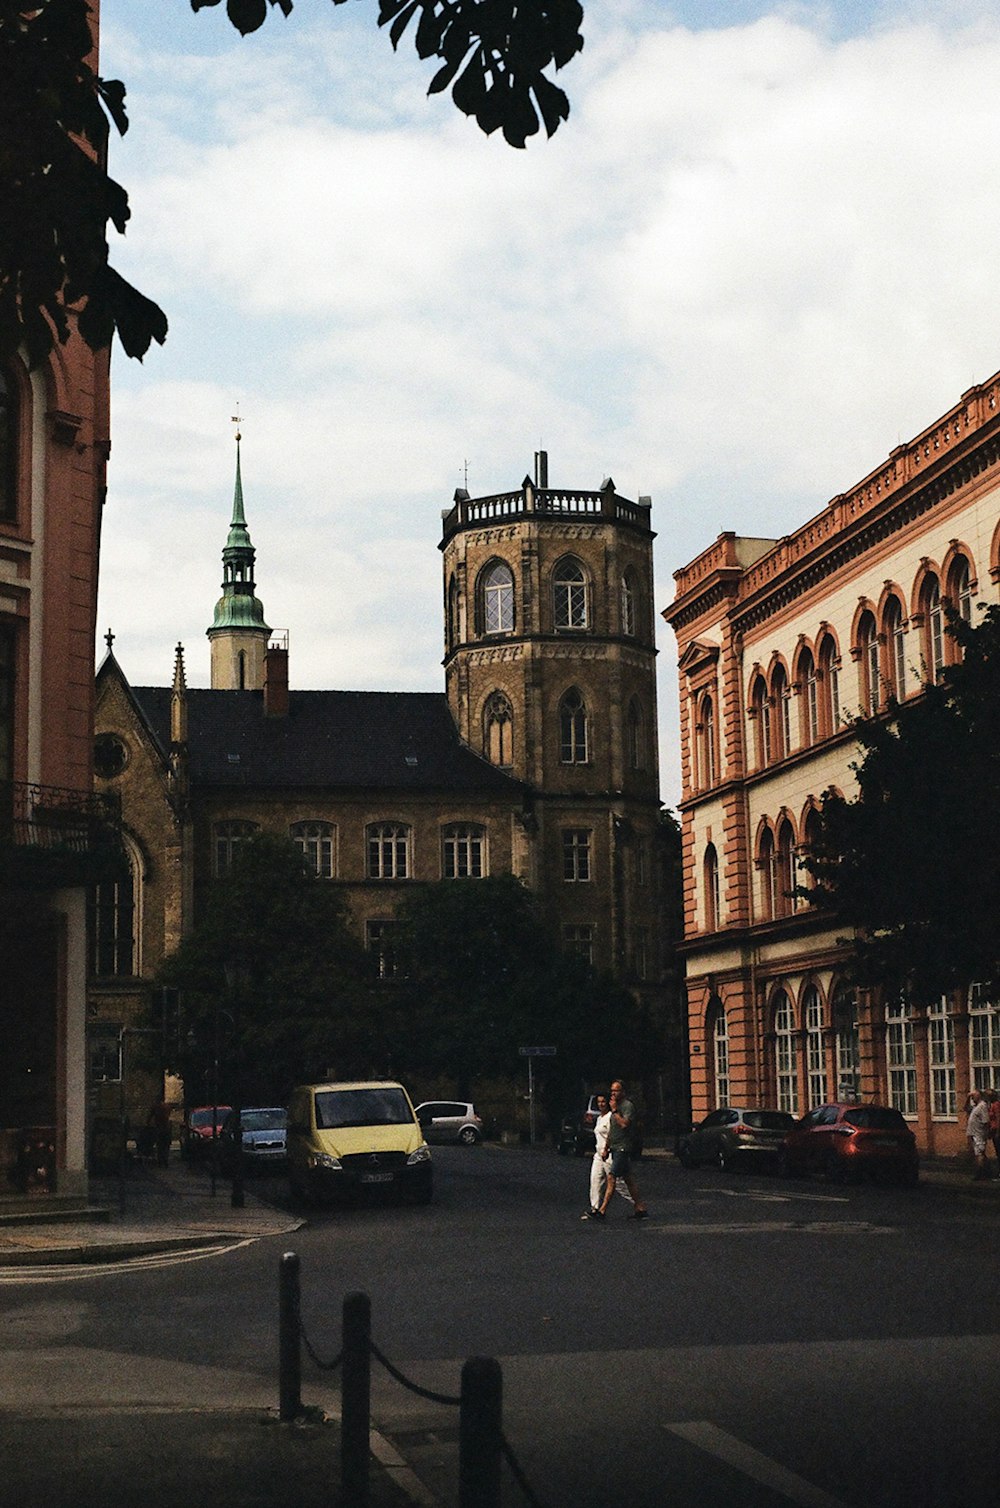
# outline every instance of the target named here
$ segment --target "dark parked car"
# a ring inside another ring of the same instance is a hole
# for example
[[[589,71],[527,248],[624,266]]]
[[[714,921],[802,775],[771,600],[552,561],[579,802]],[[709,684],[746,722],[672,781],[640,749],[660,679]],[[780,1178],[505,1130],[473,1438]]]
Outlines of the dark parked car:
[[[832,1180],[853,1181],[866,1174],[907,1183],[917,1183],[919,1166],[915,1137],[898,1110],[877,1105],[831,1104],[812,1110],[794,1125],[785,1138],[779,1157],[779,1169],[786,1174],[819,1172]]]
[[[560,1155],[572,1154],[577,1156],[592,1155],[595,1149],[594,1126],[598,1117],[596,1102],[597,1094],[591,1094],[587,1099],[581,1112],[575,1113],[571,1112],[563,1118],[555,1138],[556,1151]],[[637,1110],[633,1132],[632,1155],[637,1158],[642,1156],[644,1148],[644,1129],[641,1116]]]
[[[795,1118],[787,1112],[766,1108],[722,1107],[712,1112],[687,1135],[679,1139],[677,1154],[683,1166],[690,1168],[709,1163],[714,1164],[725,1170],[744,1168],[753,1162],[773,1161],[778,1157],[786,1134],[795,1124]]]
[[[444,1143],[456,1141],[468,1146],[476,1145],[483,1138],[483,1122],[476,1112],[473,1104],[466,1102],[436,1101],[421,1103],[415,1107],[415,1113],[428,1143]]]
[[[285,1165],[287,1114],[283,1107],[256,1107],[243,1109],[240,1116],[242,1136],[244,1172],[265,1171],[270,1168],[283,1169]],[[237,1152],[237,1116],[235,1110],[227,1117],[219,1139],[220,1164],[225,1173],[233,1173]]]
[[[213,1128],[213,1108],[215,1117],[216,1135],[220,1134],[226,1118],[232,1112],[230,1105],[202,1106],[190,1108],[186,1113],[181,1132],[181,1155],[193,1161],[208,1156],[211,1151]]]

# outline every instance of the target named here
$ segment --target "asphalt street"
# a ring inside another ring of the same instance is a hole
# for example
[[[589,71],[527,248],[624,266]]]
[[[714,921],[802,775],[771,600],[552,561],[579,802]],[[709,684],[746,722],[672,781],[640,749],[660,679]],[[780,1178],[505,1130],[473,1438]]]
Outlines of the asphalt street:
[[[150,1409],[273,1408],[277,1401],[277,1271],[281,1252],[292,1247],[302,1260],[303,1327],[320,1361],[339,1351],[342,1298],[357,1289],[371,1296],[374,1342],[409,1378],[439,1393],[457,1395],[462,1362],[470,1355],[495,1355],[503,1365],[505,1433],[538,1502],[549,1508],[590,1508],[613,1500],[641,1508],[700,1506],[723,1496],[748,1508],[864,1502],[878,1508],[949,1508],[992,1499],[1000,1471],[1000,1433],[995,1384],[1000,1328],[997,1201],[970,1202],[959,1189],[851,1187],[680,1168],[671,1161],[647,1159],[638,1167],[651,1218],[637,1223],[619,1200],[603,1226],[585,1220],[587,1164],[552,1151],[488,1146],[436,1150],[437,1190],[430,1208],[374,1206],[313,1212],[295,1236],[254,1241],[215,1253],[168,1256],[82,1273],[56,1269],[0,1285],[3,1405],[68,1417],[113,1405]],[[429,1505],[457,1503],[457,1411],[407,1392],[376,1364],[373,1374],[373,1422],[412,1468]],[[340,1405],[335,1377],[306,1360],[305,1401],[335,1413]],[[281,1181],[257,1190],[293,1211]],[[509,1479],[504,1504],[526,1501]]]

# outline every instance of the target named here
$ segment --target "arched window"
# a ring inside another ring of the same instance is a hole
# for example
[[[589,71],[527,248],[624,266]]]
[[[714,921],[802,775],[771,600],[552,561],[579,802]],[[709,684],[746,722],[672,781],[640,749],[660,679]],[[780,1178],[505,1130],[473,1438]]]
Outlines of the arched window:
[[[821,722],[824,735],[828,736],[838,731],[840,726],[839,661],[835,642],[831,634],[826,634],[819,645],[819,662],[821,701]]]
[[[786,819],[779,824],[777,836],[777,847],[775,863],[774,910],[772,914],[782,916],[790,914],[795,905],[794,897],[795,875],[795,854],[794,833],[790,822]]]
[[[794,1114],[798,1113],[797,1061],[794,1012],[788,996],[784,990],[779,990],[773,999],[772,1010],[775,1047],[775,1068],[777,1107],[781,1110]]]
[[[863,717],[872,717],[878,713],[880,702],[879,673],[879,648],[875,619],[871,612],[864,612],[858,626],[859,684],[859,699]]]
[[[709,842],[705,851],[703,868],[704,890],[704,910],[706,931],[716,931],[720,924],[720,883],[718,853],[714,844]]]
[[[970,1078],[972,1086],[981,1089],[1000,1087],[1000,1006],[991,999],[980,984],[974,983],[969,990],[969,1020]]]
[[[586,630],[589,626],[589,613],[587,577],[580,563],[571,557],[558,563],[553,576],[553,613],[554,625],[557,630]]]
[[[822,827],[822,819],[819,811],[814,807],[810,807],[805,816],[802,829],[803,835],[802,847],[807,855],[815,852],[819,839]],[[815,883],[815,879],[811,874],[801,863],[801,854],[800,859],[796,866],[797,881],[812,887]]]
[[[760,875],[761,913],[762,919],[769,920],[775,916],[776,862],[774,838],[771,828],[765,828],[761,834],[759,847],[758,864]]]
[[[836,1084],[836,1096],[838,1101],[850,1101],[860,1097],[860,1043],[858,1023],[857,1006],[853,993],[845,983],[840,982],[834,990],[832,1005],[832,1023],[834,1028]]]
[[[802,1007],[806,1033],[806,1066],[808,1107],[814,1108],[827,1102],[827,1081],[822,1002],[818,989],[813,985],[808,985],[803,994]]]
[[[574,687],[565,693],[560,703],[560,758],[562,763],[573,764],[586,764],[589,758],[588,741],[588,718],[585,702],[579,689]]]
[[[938,578],[931,574],[925,581],[921,594],[921,608],[924,620],[923,647],[925,674],[928,680],[935,682],[940,679],[944,669],[945,659],[944,634],[944,617]]]
[[[452,824],[442,829],[442,875],[444,879],[481,878],[486,874],[486,840],[485,829],[477,824]]]
[[[773,732],[773,757],[779,760],[787,756],[791,751],[791,729],[790,688],[784,667],[780,663],[774,667],[772,678],[772,700],[774,709]]]
[[[937,1119],[955,1119],[957,1114],[956,1073],[954,1023],[946,996],[942,996],[929,1007],[927,1014],[928,1033],[927,1038],[932,1116]]]
[[[487,567],[481,578],[480,593],[481,631],[485,634],[511,633],[514,628],[514,584],[512,572],[504,561],[496,561]]]
[[[453,573],[449,582],[447,604],[447,640],[449,649],[453,649],[458,643],[460,639],[460,594],[457,579]]]
[[[90,952],[90,973],[100,977],[133,977],[138,971],[138,925],[141,872],[137,854],[133,852],[130,844],[125,843],[126,863],[117,875],[100,881],[88,893],[88,936]]]
[[[0,520],[11,522],[16,520],[18,512],[19,410],[17,388],[12,377],[0,370]]]
[[[908,1005],[904,1000],[898,999],[887,1004],[885,1016],[885,1046],[889,1104],[909,1118],[917,1115],[917,1089],[913,1030]]]
[[[630,699],[627,712],[626,731],[627,756],[629,768],[635,771],[645,770],[646,764],[646,743],[644,719],[641,705],[636,697]]]
[[[13,780],[15,697],[16,631],[12,625],[0,623],[0,783]],[[8,791],[7,799],[8,805],[6,813],[0,807],[0,812],[9,821],[10,815],[9,803],[11,798]]]
[[[815,662],[811,651],[805,649],[800,658],[799,667],[800,700],[800,728],[802,745],[808,747],[815,743],[820,735],[818,682]]]
[[[770,760],[770,707],[766,684],[762,675],[757,675],[752,682],[750,704],[750,713],[753,724],[753,736],[756,769],[762,769]]]
[[[502,692],[497,691],[488,696],[484,709],[483,747],[485,755],[493,764],[503,768],[513,765],[513,714],[510,702]]]
[[[713,698],[706,694],[701,701],[699,710],[697,730],[698,772],[699,783],[702,789],[707,789],[715,785],[717,781],[715,719]]]
[[[635,574],[630,568],[622,575],[620,600],[621,612],[621,630],[624,636],[634,637],[637,633],[637,588]]]
[[[729,1043],[727,1018],[723,1006],[719,1001],[715,1008],[711,1036],[713,1056],[713,1068],[715,1103],[717,1107],[728,1106],[730,1094]]]
[[[403,823],[382,823],[369,825],[366,832],[367,848],[367,877],[373,879],[407,879],[411,872],[411,829]]]
[[[949,574],[948,593],[950,601],[955,610],[966,623],[972,623],[972,587],[969,560],[963,555],[956,559]]]
[[[336,831],[333,825],[324,821],[304,821],[292,825],[289,830],[290,836],[302,853],[311,871],[319,878],[330,879],[335,874],[335,841]]]
[[[258,823],[246,820],[230,820],[214,824],[213,832],[214,858],[214,870],[216,877],[223,877],[228,874],[239,845],[258,830]]]
[[[897,597],[891,595],[886,604],[883,618],[887,652],[887,664],[890,695],[895,702],[902,702],[906,695],[906,662],[905,633],[902,607]]]

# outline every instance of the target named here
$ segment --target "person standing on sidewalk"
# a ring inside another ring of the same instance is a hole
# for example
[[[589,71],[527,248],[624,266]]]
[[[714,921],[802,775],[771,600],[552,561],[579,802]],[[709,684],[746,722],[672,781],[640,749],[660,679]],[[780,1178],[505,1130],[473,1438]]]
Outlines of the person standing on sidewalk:
[[[601,1205],[592,1210],[592,1218],[603,1220],[619,1179],[624,1181],[635,1205],[634,1218],[644,1219],[648,1212],[632,1173],[630,1161],[635,1121],[635,1106],[625,1097],[623,1082],[618,1079],[611,1084],[610,1103],[610,1123],[608,1141],[610,1160],[606,1187]]]
[[[1000,1177],[1000,1096],[996,1089],[988,1090],[985,1096],[988,1102],[989,1134],[997,1161],[997,1176]]]
[[[972,1088],[969,1096],[967,1116],[967,1137],[974,1161],[975,1167],[973,1175],[974,1179],[981,1180],[989,1177],[986,1162],[986,1146],[990,1131],[989,1107],[978,1088]]]

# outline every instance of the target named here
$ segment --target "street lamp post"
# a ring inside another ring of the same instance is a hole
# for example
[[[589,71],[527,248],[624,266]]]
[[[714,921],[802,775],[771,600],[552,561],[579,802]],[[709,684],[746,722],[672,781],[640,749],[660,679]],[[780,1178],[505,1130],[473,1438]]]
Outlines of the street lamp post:
[[[232,1113],[235,1130],[234,1163],[231,1192],[231,1208],[243,1209],[245,1205],[243,1132],[242,1125],[242,1091],[240,1025],[240,995],[246,979],[246,964],[242,958],[235,958],[224,965],[232,1015],[235,1064],[234,1085],[235,1089]]]

